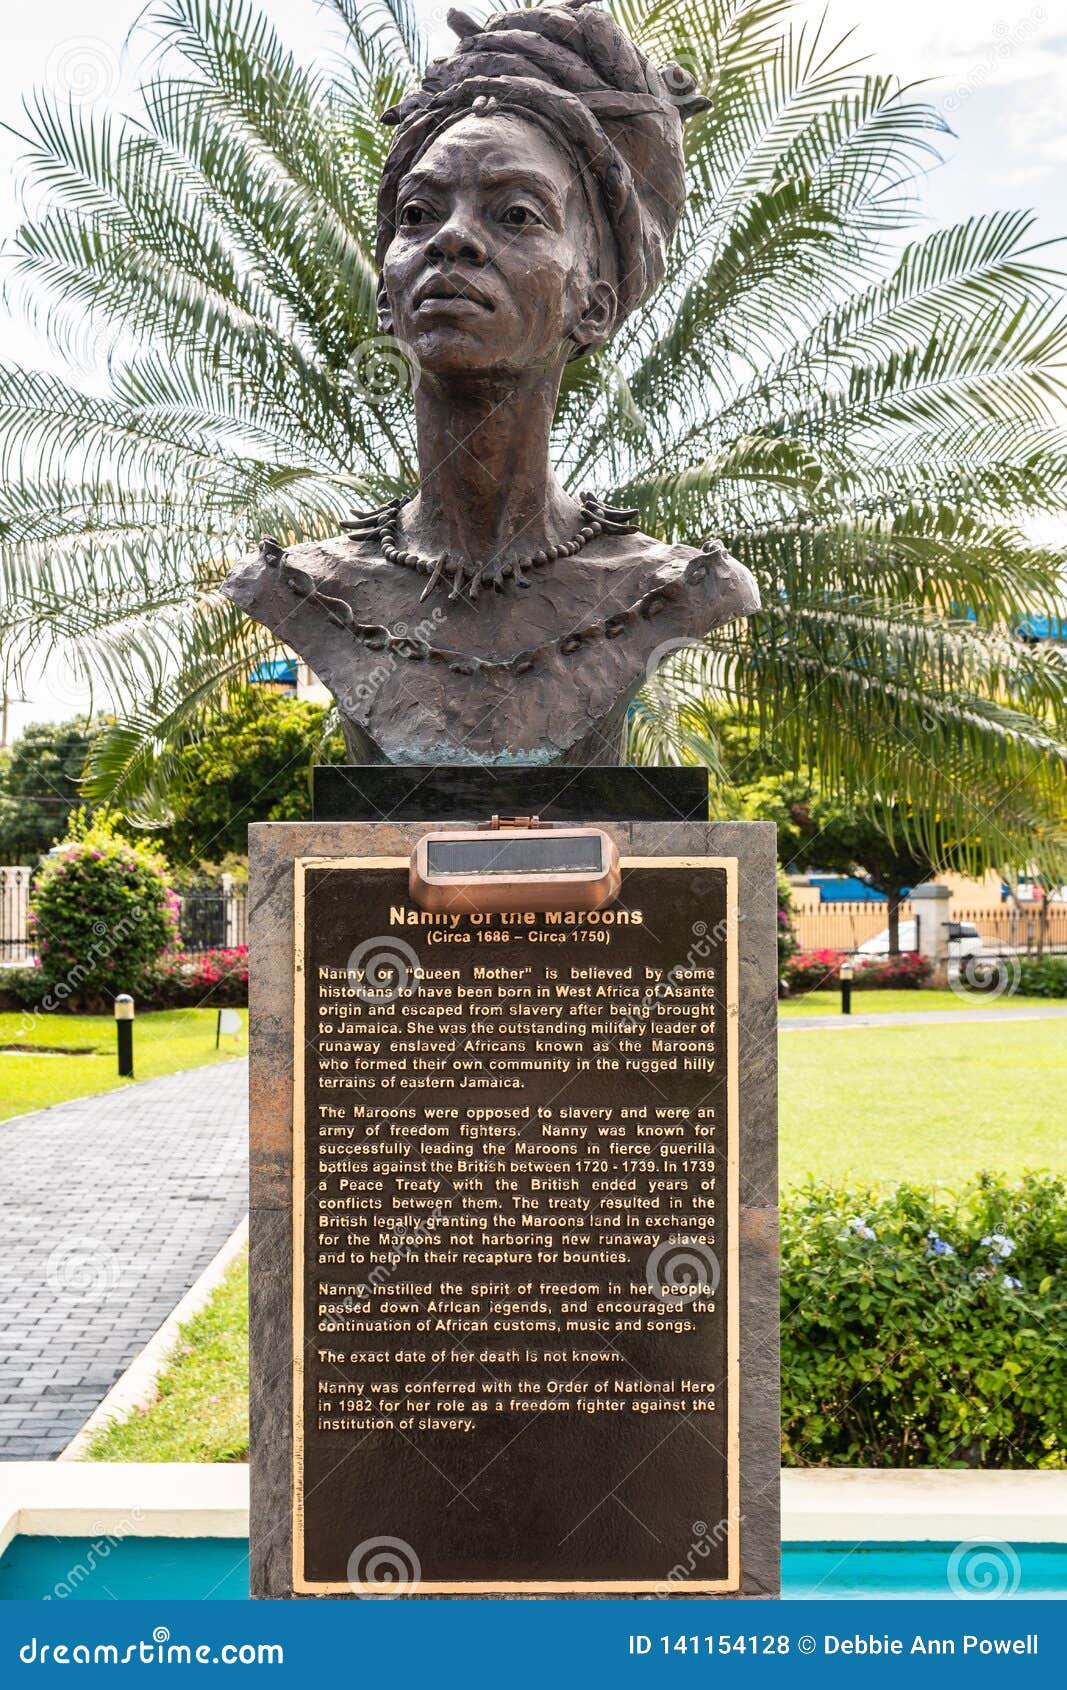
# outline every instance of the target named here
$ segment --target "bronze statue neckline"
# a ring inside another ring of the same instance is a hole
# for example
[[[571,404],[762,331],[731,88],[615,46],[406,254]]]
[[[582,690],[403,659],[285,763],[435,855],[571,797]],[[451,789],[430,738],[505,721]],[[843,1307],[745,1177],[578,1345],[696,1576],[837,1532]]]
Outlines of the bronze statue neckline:
[[[354,541],[375,540],[385,560],[431,578],[419,598],[424,602],[443,579],[451,582],[450,602],[466,595],[473,604],[483,584],[501,593],[509,579],[519,588],[530,587],[523,571],[544,566],[558,558],[577,555],[588,543],[603,533],[630,534],[638,532],[639,511],[608,506],[592,492],[584,489],[579,496],[583,519],[575,536],[568,541],[542,548],[522,560],[495,557],[475,562],[441,553],[428,557],[400,544],[401,511],[413,495],[395,498],[375,510],[356,512],[340,525]]]
[[[721,541],[710,538],[670,580],[660,580],[623,609],[594,619],[563,634],[503,659],[485,658],[473,653],[435,645],[404,627],[400,629],[360,621],[346,600],[323,593],[310,573],[289,561],[287,550],[271,537],[263,537],[258,559],[278,576],[291,593],[318,608],[334,626],[346,630],[355,641],[372,651],[385,652],[405,661],[444,663],[454,675],[498,674],[520,677],[558,656],[570,657],[597,640],[613,641],[626,634],[634,623],[651,621],[670,604],[704,582],[710,572],[730,560]]]

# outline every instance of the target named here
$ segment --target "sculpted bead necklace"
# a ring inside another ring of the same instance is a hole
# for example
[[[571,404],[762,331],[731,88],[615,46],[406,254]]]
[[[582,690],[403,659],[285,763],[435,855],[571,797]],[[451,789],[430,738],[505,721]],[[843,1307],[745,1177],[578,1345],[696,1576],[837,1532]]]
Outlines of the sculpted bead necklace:
[[[523,571],[539,568],[561,557],[574,556],[601,533],[628,534],[637,532],[638,512],[607,506],[590,491],[581,492],[582,523],[571,541],[545,547],[523,560],[505,560],[494,557],[477,563],[443,553],[428,558],[402,545],[399,532],[401,512],[408,499],[396,498],[376,510],[356,513],[340,525],[356,540],[375,539],[385,560],[429,577],[419,601],[425,600],[443,579],[451,583],[450,602],[466,594],[473,602],[484,585],[501,593],[510,579],[521,589],[530,585]]]

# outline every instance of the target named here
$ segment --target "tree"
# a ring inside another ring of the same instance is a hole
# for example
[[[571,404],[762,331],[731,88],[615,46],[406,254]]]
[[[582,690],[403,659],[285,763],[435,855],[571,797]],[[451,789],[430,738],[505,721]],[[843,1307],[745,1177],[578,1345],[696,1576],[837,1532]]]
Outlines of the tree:
[[[338,759],[342,753],[340,738],[322,743],[327,713],[321,706],[268,694],[256,686],[232,689],[223,716],[212,724],[210,731],[182,746],[175,759],[169,791],[170,821],[160,832],[159,840],[171,861],[182,867],[219,863],[225,856],[247,854],[247,827],[253,821],[306,819],[311,813],[309,775],[311,763]]]
[[[762,811],[763,819],[778,819],[780,850],[799,871],[814,869],[854,874],[887,899],[888,951],[895,956],[900,952],[899,925],[900,905],[907,890],[951,866],[946,852],[935,863],[920,846],[908,841],[915,837],[902,827],[899,815],[880,820],[853,806],[822,800],[809,789],[807,795],[795,791],[784,818]]]
[[[900,806],[883,807],[874,796],[860,794],[851,802],[824,794],[816,779],[784,770],[761,743],[758,731],[727,715],[714,725],[713,733],[728,759],[732,781],[729,806],[731,814],[773,822],[777,825],[779,858],[789,873],[821,870],[855,875],[886,898],[889,953],[899,954],[899,912],[904,893],[913,886],[945,872],[994,866],[995,858],[984,849],[981,841],[955,839],[935,824],[933,853],[922,845],[911,818],[901,814]]]
[[[719,750],[691,714],[713,689],[734,699],[792,767],[813,769],[826,791],[897,804],[926,848],[934,814],[963,836],[981,809],[1006,855],[1033,855],[1032,834],[1054,840],[1064,762],[1064,658],[1014,635],[1024,613],[1058,613],[1057,555],[1026,538],[1031,516],[1062,506],[1067,485],[1061,368],[1067,341],[1061,284],[1026,212],[994,211],[902,243],[945,124],[932,105],[793,20],[790,0],[615,0],[626,26],[656,61],[679,60],[712,96],[712,109],[686,127],[691,196],[659,295],[601,352],[570,365],[557,421],[557,459],[572,490],[592,480],[616,502],[637,504],[652,531],[693,540],[718,532],[760,580],[764,611],[673,660],[645,692],[634,720],[634,753],[647,762],[696,758],[717,768]],[[164,791],[174,749],[221,712],[228,687],[268,650],[264,636],[216,594],[226,563],[264,531],[293,542],[333,531],[349,503],[372,505],[413,485],[415,460],[407,362],[377,332],[374,239],[375,186],[391,134],[377,120],[421,72],[426,52],[407,0],[328,0],[347,37],[342,68],[305,67],[283,48],[252,0],[156,0],[157,49],[135,113],[117,120],[37,94],[26,108],[27,185],[42,204],[14,239],[14,274],[60,347],[89,329],[100,380],[85,392],[63,377],[15,368],[0,373],[0,437],[4,450],[1,644],[13,677],[41,645],[58,645],[113,698],[120,717],[92,757],[93,788],[128,806]]]
[[[60,724],[46,723],[30,724],[7,752],[0,756],[0,862],[7,864],[34,864],[65,834],[71,814],[85,799],[80,784],[94,729],[84,716]]]

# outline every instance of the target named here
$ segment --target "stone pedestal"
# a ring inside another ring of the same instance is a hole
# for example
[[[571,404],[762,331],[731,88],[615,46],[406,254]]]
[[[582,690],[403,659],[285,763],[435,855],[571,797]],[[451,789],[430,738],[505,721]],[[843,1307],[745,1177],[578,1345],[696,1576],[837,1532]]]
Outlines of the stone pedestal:
[[[381,1594],[389,1580],[413,1596],[666,1595],[767,1596],[779,1591],[779,1410],[776,1149],[776,896],[772,825],[610,821],[625,869],[616,926],[556,928],[547,920],[463,936],[412,924],[404,865],[425,824],[317,821],[250,828],[251,1252],[251,1575],[253,1596]],[[562,983],[581,993],[587,1034],[521,1037],[539,1003],[547,1016]],[[387,938],[403,973],[412,952],[411,978],[392,993],[381,961]],[[460,1144],[444,1176],[436,1131]],[[684,1012],[697,1031],[682,1039],[671,1019]],[[617,1226],[639,1241],[615,1250]],[[525,1246],[507,1249],[507,1226]]]
[[[949,921],[951,909],[951,889],[944,884],[930,883],[913,888],[909,895],[913,910],[918,922],[918,948],[920,955],[929,959],[933,968],[931,983],[942,986],[946,984],[949,955]]]

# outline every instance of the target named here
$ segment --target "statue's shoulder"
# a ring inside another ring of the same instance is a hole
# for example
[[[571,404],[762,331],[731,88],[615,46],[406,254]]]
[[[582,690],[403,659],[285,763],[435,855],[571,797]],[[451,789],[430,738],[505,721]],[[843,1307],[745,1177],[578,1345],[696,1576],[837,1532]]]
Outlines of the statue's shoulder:
[[[402,624],[405,630],[424,613],[432,619],[431,642],[505,660],[529,643],[530,631],[538,629],[542,641],[596,633],[604,623],[613,639],[629,629],[629,639],[647,643],[643,630],[666,611],[675,637],[697,638],[724,622],[747,616],[760,607],[758,587],[750,571],[714,538],[697,545],[667,541],[631,528],[628,532],[599,534],[579,555],[564,558],[528,577],[529,593],[482,594],[475,618],[470,603],[451,604],[443,583],[430,604],[419,607],[421,580],[386,559],[374,538],[345,534],[285,547],[270,538],[233,566],[221,591],[240,608],[293,643],[304,628],[318,646],[317,622],[323,615],[350,630],[355,622],[387,631]]]
[[[711,536],[698,545],[664,540],[640,531],[599,541],[594,555],[597,562],[609,562],[613,571],[628,572],[644,596],[663,589],[676,590],[679,586],[701,589],[695,596],[703,617],[714,605],[715,623],[749,615],[760,607],[759,588],[751,571],[728,551],[723,541]]]
[[[389,587],[397,584],[398,571],[390,567],[370,539],[358,540],[344,533],[322,539],[284,546],[271,537],[264,537],[259,546],[235,562],[221,586],[223,594],[242,609],[270,625],[270,618],[261,613],[275,602],[291,606],[293,597],[300,597],[302,584],[313,586],[317,592],[328,594],[370,584]]]

